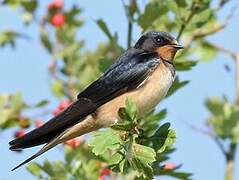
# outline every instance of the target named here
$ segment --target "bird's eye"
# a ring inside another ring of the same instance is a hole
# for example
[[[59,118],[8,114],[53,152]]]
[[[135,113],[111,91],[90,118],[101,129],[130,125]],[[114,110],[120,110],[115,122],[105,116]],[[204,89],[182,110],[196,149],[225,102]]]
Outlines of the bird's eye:
[[[161,43],[162,42],[162,38],[160,37],[156,37],[156,41],[157,43]]]

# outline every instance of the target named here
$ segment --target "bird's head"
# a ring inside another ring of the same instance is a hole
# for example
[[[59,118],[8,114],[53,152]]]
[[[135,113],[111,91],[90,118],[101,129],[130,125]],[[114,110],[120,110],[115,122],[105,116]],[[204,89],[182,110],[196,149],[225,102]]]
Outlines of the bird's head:
[[[183,46],[178,44],[177,40],[167,32],[159,32],[151,31],[153,32],[149,32],[142,35],[135,45],[135,48],[140,49],[151,52],[155,52],[158,53],[159,57],[164,60],[171,61],[173,61],[174,57],[176,53],[179,49],[183,49]]]

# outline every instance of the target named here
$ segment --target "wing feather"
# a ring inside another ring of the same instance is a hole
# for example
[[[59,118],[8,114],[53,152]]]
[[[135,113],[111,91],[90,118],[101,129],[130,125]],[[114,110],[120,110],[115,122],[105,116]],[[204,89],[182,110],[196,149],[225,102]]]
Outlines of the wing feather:
[[[144,51],[132,48],[124,53],[100,78],[93,83],[81,93],[78,95],[78,99],[73,104],[60,114],[50,120],[41,127],[34,130],[28,133],[24,136],[16,139],[10,142],[10,149],[14,150],[31,147],[42,144],[47,143],[55,137],[66,129],[70,127],[83,120],[88,115],[93,113],[99,107],[105,103],[122,94],[126,92],[136,88],[151,74],[153,69],[159,64],[159,59],[157,54],[144,52]]]

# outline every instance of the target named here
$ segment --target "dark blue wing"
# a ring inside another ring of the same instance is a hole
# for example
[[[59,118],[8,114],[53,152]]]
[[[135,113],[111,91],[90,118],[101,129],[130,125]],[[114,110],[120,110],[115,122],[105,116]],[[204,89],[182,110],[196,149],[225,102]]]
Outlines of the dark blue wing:
[[[24,136],[16,139],[10,142],[10,149],[15,150],[34,146],[46,143],[62,132],[66,129],[76,124],[82,120],[86,116],[96,111],[98,107],[118,96],[139,86],[151,73],[154,68],[159,64],[159,60],[157,55],[152,53],[148,53],[141,50],[134,49],[130,49],[123,54],[100,78],[93,83],[81,93],[78,96],[78,100],[69,107],[64,111],[47,122],[42,126],[28,133]]]
[[[115,97],[120,95],[137,87],[151,74],[154,69],[159,63],[159,59],[157,54],[153,53],[148,53],[144,51],[132,48],[125,53],[119,58],[117,62],[112,65],[98,80],[93,83],[81,93],[78,95],[78,99],[83,98],[89,98],[93,102],[101,105],[109,101]]]

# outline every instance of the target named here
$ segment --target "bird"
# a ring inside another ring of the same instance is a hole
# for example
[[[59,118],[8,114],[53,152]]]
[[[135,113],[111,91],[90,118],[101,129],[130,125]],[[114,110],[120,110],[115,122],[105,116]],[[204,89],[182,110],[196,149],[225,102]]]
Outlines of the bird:
[[[140,110],[137,116],[141,117],[152,110],[166,95],[175,78],[174,58],[179,49],[183,49],[183,46],[179,44],[177,40],[169,33],[161,31],[150,31],[145,33],[136,41],[135,45],[127,50],[120,56],[116,60],[102,75],[85,89],[79,93],[75,101],[65,110],[48,121],[40,127],[33,130],[24,135],[9,142],[10,150],[15,151],[40,145],[44,145],[39,151],[11,170],[15,170],[51,149],[57,145],[66,141],[102,128],[108,127],[120,121],[118,110],[125,105],[126,98],[130,98],[135,103]]]

